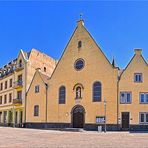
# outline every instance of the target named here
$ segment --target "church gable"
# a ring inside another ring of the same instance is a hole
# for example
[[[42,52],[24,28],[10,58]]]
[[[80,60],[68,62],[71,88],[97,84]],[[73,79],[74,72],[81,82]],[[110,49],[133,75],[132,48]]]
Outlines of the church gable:
[[[39,68],[37,69],[36,70],[36,71],[34,75],[29,88],[27,94],[34,92],[34,89],[36,85],[41,85],[41,86],[45,85],[46,81],[48,84],[47,80],[48,82],[47,78],[49,78],[47,75],[45,79],[45,75],[44,75],[40,72],[40,68]]]
[[[86,29],[83,24],[83,20],[79,20],[76,28],[70,40],[65,49],[61,58],[58,63],[56,68],[52,75],[52,77],[58,76],[58,73],[60,73],[60,75],[63,73],[69,74],[68,73],[69,70],[73,70],[74,73],[75,71],[74,66],[76,61],[79,59],[83,59],[85,63],[85,69],[90,71],[92,70],[96,70],[100,68],[101,71],[106,71],[106,68],[107,70],[112,72],[114,68],[110,63],[103,53],[100,48],[96,43],[92,37]]]

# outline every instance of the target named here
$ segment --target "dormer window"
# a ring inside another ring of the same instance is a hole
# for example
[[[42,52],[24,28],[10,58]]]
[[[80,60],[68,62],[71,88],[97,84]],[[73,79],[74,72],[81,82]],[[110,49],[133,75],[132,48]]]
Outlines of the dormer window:
[[[142,73],[135,73],[134,76],[134,82],[139,83],[143,82],[142,81]]]
[[[78,48],[82,47],[82,41],[78,41]]]
[[[19,60],[19,67],[22,67],[22,60]]]

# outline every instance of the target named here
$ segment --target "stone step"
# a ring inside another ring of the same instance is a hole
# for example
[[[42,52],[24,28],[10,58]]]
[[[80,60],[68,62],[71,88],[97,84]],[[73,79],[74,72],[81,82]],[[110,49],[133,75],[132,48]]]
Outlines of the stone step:
[[[63,128],[59,130],[61,131],[65,131],[78,132],[82,132],[86,131],[82,128]]]

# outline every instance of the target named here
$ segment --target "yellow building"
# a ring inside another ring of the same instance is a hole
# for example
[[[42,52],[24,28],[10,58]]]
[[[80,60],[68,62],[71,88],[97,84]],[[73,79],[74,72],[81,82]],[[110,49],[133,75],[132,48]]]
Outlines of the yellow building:
[[[47,82],[47,91],[42,81],[40,76],[39,71],[36,73],[32,82],[29,90],[27,94],[27,103],[26,126],[29,127],[79,127],[87,129],[95,130],[98,124],[104,124],[105,110],[104,106],[107,101],[106,116],[106,120],[107,128],[116,130],[117,126],[117,96],[118,68],[114,67],[108,60],[100,48],[89,33],[84,26],[83,20],[77,21],[77,26],[73,34],[64,51],[62,56],[50,78]],[[35,93],[36,87],[39,87],[39,92]]]
[[[141,49],[135,49],[135,54],[131,61],[125,69],[121,70],[115,66],[114,60],[111,64],[85,27],[83,20],[78,20],[76,28],[51,76],[49,75],[45,75],[39,68],[35,73],[27,94],[26,113],[26,127],[43,128],[83,128],[89,130],[97,130],[98,126],[102,125],[103,129],[112,130],[148,130],[148,66],[141,54]]]
[[[139,130],[148,130],[148,66],[142,55],[142,50],[140,49],[135,49],[135,54],[134,56],[123,72],[121,74],[119,84],[119,110],[119,116],[120,126],[122,129]]]
[[[25,107],[26,101],[26,93],[29,87],[34,74],[36,70],[36,68],[40,67],[42,72],[49,75],[50,76],[54,69],[56,65],[56,60],[55,60],[48,56],[40,52],[35,49],[32,49],[31,51],[27,53],[22,50],[20,50],[18,57],[4,66],[4,67],[0,69],[0,125],[9,126],[21,126],[23,125],[21,124],[26,122],[26,111]]]

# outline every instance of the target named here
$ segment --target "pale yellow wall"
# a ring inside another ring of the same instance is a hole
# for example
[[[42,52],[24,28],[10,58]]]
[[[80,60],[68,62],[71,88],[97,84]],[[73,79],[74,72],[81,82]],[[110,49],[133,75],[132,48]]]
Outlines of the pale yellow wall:
[[[22,102],[23,100],[22,106],[25,106],[25,80],[26,82],[25,72],[26,68],[25,70],[25,60],[21,52],[20,53],[17,59],[17,64],[19,64],[19,61],[22,60],[22,64],[24,68],[23,69],[19,71],[15,71],[15,81],[13,82],[17,82],[18,80],[18,76],[21,75],[22,75],[23,87],[23,88],[18,89],[14,89],[14,98],[17,98],[17,91],[22,91]]]
[[[121,112],[130,112],[130,118],[132,118],[132,120],[130,120],[130,124],[139,124],[139,112],[148,112],[148,105],[146,104],[140,104],[139,101],[140,100],[139,95],[140,92],[148,92],[148,67],[147,65],[140,54],[137,53],[122,75],[119,84],[119,103],[120,101],[120,92],[123,91],[128,91],[132,92],[132,103],[130,104],[120,104],[119,107],[119,112],[120,112],[119,116],[121,119]],[[134,73],[142,73],[143,77],[143,82],[141,83],[135,83],[134,80]]]
[[[26,114],[27,118],[26,119],[27,122],[45,122],[46,118],[45,119],[46,105],[46,90],[44,82],[43,82],[39,73],[40,72],[36,72],[35,76],[33,80],[29,89],[29,91],[27,95],[27,101],[26,112],[27,110]],[[34,105],[39,105],[39,116],[34,116]],[[39,85],[40,90],[39,93],[35,93],[35,86],[38,85]]]
[[[23,110],[24,106],[25,93],[25,89],[24,89],[25,87],[16,90],[14,87],[14,84],[17,80],[18,82],[18,75],[22,74],[23,76],[23,81],[25,81],[24,73],[24,69],[23,69],[19,71],[13,71],[15,72],[7,76],[0,80],[0,83],[3,82],[3,91],[0,91],[0,97],[2,94],[3,98],[3,102],[1,106],[0,104],[0,111],[2,112],[12,110],[10,111],[18,110],[16,111],[20,110]],[[23,103],[19,105],[16,105],[18,106],[13,105],[13,99],[16,99],[17,97],[17,92],[18,90],[22,90],[23,92],[23,97],[22,95]],[[24,64],[24,62],[25,62],[21,52],[20,52],[18,56],[17,63],[18,64],[20,59],[22,59],[22,64]],[[11,89],[9,86],[9,81],[12,77],[13,81]],[[4,95],[7,94],[7,102],[8,103],[4,104]],[[12,102],[9,102],[9,93],[12,93]],[[4,89],[5,85],[5,83],[6,79],[8,84],[7,89]],[[18,118],[18,124],[19,122],[19,116]],[[13,121],[14,123],[14,118]],[[8,118],[8,115],[7,116]]]
[[[119,92],[117,92],[117,73],[119,72],[117,68],[113,68],[111,64],[107,60],[104,55],[89,34],[82,25],[80,21],[69,43],[68,44],[62,57],[54,71],[48,84],[49,85],[48,96],[48,122],[59,123],[71,123],[71,112],[72,108],[76,105],[82,105],[84,108],[86,113],[85,116],[85,123],[96,123],[96,116],[104,116],[104,98],[107,102],[107,124],[117,124],[117,95],[119,100],[119,117],[121,120],[121,112],[130,112],[130,124],[139,124],[139,112],[148,112],[148,106],[143,104],[139,104],[139,92],[148,92],[148,67],[142,56],[140,50],[136,50],[136,54],[122,75],[119,82]],[[27,104],[27,122],[43,122],[45,117],[45,102],[42,101],[41,96],[45,95],[44,89],[38,94],[32,93],[36,84],[43,84],[39,76],[36,76],[33,81],[31,88],[29,91],[27,99],[30,101]],[[92,86],[95,81],[100,81],[102,84],[102,102],[92,102]],[[132,104],[120,104],[120,92],[132,92]],[[58,96],[59,92],[59,87],[63,85],[66,87],[66,104],[59,104]],[[72,89],[77,83],[81,83],[84,87],[82,91],[82,99],[78,100],[75,100],[75,90]],[[37,118],[30,114],[29,113],[29,109],[33,110],[33,106],[37,104],[38,102],[41,106],[40,111],[43,116]],[[74,62],[79,58],[84,59],[85,63],[85,67],[80,71],[76,71],[74,68]],[[143,83],[134,83],[134,73],[143,73]],[[82,47],[79,49],[77,48],[79,39],[82,41]],[[37,100],[34,98],[38,98]]]
[[[4,90],[0,91],[0,96],[2,96],[2,105],[1,103],[0,107],[3,106],[12,104],[12,101],[10,104],[9,99],[9,93],[12,93],[12,97],[13,95],[13,87],[9,87],[10,81],[11,78],[14,82],[14,74],[11,74],[10,76],[3,78],[5,79],[0,80],[0,84],[3,83],[3,89]],[[4,104],[4,97],[5,93],[7,96],[7,102],[8,103]],[[7,89],[5,89],[5,81],[7,81]]]
[[[51,75],[56,65],[56,60],[55,60],[52,58],[43,53],[42,53],[35,49],[32,49],[30,55],[29,60],[27,64],[27,89],[29,88],[30,84],[36,69],[39,68],[41,69],[42,73],[47,74],[49,76]],[[44,67],[46,67],[46,72],[44,72]]]
[[[7,94],[7,100],[8,103],[0,105],[0,111],[4,111],[11,110],[14,108],[17,110],[23,110],[23,122],[25,122],[25,105],[26,93],[29,87],[32,80],[33,76],[35,72],[35,69],[40,67],[43,71],[44,65],[47,69],[47,73],[51,75],[52,72],[56,64],[55,60],[48,56],[40,52],[35,49],[32,49],[30,54],[30,58],[28,59],[24,56],[24,52],[21,50],[18,55],[17,60],[17,66],[19,63],[20,58],[22,60],[23,68],[22,70],[18,71],[14,71],[14,73],[2,79],[0,79],[0,83],[3,82],[3,91],[0,91],[0,97],[2,94],[3,98],[3,103],[4,101],[4,95]],[[22,90],[22,104],[20,104],[16,106],[11,103],[8,102],[9,100],[9,93],[12,92],[13,92],[12,97],[12,99],[16,99],[17,97],[17,91],[20,91],[18,90]],[[12,77],[14,82],[18,81],[18,76],[21,75],[22,73],[23,79],[23,87],[18,89],[12,88],[14,87],[9,88],[9,81]],[[4,89],[4,84],[7,79],[8,81],[8,88],[6,89]]]
[[[75,91],[73,91],[73,88],[76,83],[80,83],[84,86],[84,90],[82,92],[82,99],[79,104],[84,107],[86,112],[85,117],[85,123],[96,123],[96,116],[104,116],[104,104],[103,102],[106,97],[107,105],[107,124],[116,124],[117,122],[117,69],[114,69],[110,63],[107,60],[99,48],[88,33],[80,22],[76,30],[65,51],[63,56],[53,74],[49,83],[48,100],[48,122],[62,122],[71,123],[71,111],[73,107],[77,104],[75,98]],[[92,86],[95,81],[100,81],[102,84],[102,102],[92,102]],[[66,86],[66,104],[58,104],[58,90],[61,85]],[[79,58],[83,58],[85,61],[85,67],[80,71],[76,71],[74,68],[74,62]],[[80,50],[77,49],[79,39],[82,41],[82,46]]]

